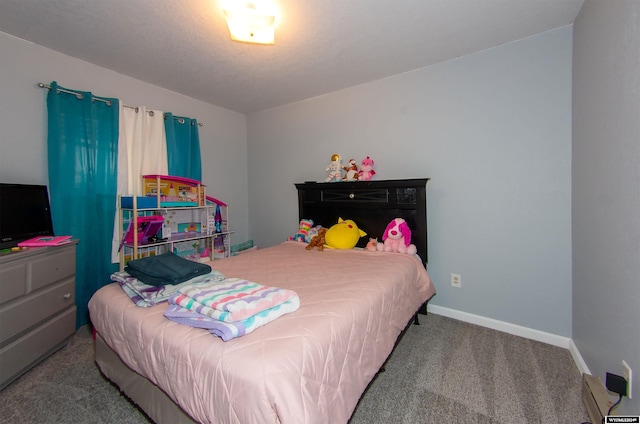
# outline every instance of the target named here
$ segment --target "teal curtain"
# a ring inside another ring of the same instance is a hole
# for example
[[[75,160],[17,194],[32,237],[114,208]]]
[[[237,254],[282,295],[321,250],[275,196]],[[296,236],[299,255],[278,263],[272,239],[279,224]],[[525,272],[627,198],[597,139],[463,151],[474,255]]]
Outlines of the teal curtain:
[[[51,207],[55,233],[59,235],[70,235],[78,239],[76,265],[76,303],[77,307],[76,328],[89,323],[88,302],[95,291],[110,282],[110,275],[117,270],[117,265],[111,263],[111,243],[116,200],[118,124],[119,108],[118,99],[108,98],[96,98],[89,92],[72,91],[59,86],[53,81],[47,97],[48,119],[48,166]]]
[[[169,175],[190,178],[202,182],[201,161],[199,135],[197,119],[175,116],[169,112],[164,114],[167,145],[168,171]]]

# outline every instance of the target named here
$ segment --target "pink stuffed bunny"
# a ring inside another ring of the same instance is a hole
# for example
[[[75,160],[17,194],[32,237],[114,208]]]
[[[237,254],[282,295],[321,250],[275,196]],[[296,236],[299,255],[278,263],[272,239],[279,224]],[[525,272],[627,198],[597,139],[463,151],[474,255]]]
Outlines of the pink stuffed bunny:
[[[417,250],[416,246],[410,243],[411,241],[411,231],[405,220],[401,218],[396,218],[388,224],[382,237],[383,243],[378,243],[377,248],[378,251],[404,253],[412,255],[416,254]]]

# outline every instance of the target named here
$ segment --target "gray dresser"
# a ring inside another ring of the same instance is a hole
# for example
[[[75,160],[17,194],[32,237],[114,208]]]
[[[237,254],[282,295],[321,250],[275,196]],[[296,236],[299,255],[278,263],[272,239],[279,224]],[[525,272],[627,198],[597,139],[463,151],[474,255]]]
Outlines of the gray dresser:
[[[75,296],[76,249],[77,240],[63,246],[34,248],[8,253],[0,253],[0,390],[9,384],[40,361],[65,345],[75,334],[76,317]]]

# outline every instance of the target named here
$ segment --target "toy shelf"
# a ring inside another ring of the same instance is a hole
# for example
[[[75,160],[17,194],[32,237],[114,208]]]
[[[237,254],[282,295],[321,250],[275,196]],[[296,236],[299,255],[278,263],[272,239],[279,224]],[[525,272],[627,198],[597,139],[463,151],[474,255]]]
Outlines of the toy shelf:
[[[171,252],[188,259],[200,262],[207,262],[212,260],[231,256],[231,233],[228,224],[228,204],[207,196],[203,206],[149,207],[149,202],[143,197],[123,197],[118,199],[120,227],[122,231],[120,243],[120,270],[122,271],[129,260]],[[155,222],[152,231],[154,235],[144,231],[146,222]],[[138,204],[144,205],[138,209]],[[152,197],[152,202],[157,198]]]

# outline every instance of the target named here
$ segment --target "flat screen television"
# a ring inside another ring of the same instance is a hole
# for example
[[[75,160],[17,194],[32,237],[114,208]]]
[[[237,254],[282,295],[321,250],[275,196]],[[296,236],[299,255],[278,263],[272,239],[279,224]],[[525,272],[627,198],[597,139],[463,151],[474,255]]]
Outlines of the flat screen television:
[[[0,249],[15,247],[21,241],[40,236],[54,236],[47,185],[39,185],[0,183]]]

